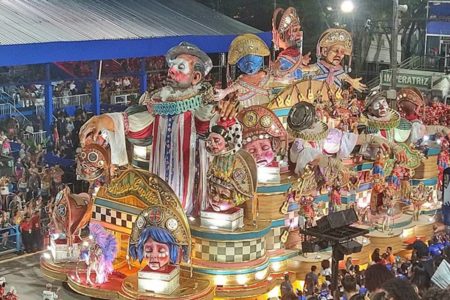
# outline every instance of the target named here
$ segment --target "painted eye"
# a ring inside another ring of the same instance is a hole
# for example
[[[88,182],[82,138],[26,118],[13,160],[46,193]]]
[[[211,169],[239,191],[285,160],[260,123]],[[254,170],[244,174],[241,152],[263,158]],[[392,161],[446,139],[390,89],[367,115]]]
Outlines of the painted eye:
[[[179,70],[184,70],[185,69],[185,65],[184,64],[180,64],[178,67]]]

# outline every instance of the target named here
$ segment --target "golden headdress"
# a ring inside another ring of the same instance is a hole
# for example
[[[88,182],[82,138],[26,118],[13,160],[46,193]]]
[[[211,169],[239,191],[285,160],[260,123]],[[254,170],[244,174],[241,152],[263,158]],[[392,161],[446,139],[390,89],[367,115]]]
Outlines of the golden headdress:
[[[276,51],[279,47],[280,40],[286,41],[286,39],[290,34],[290,30],[295,26],[300,26],[300,22],[295,8],[289,6],[286,10],[279,8],[275,9],[272,19],[272,28],[273,40]],[[278,17],[281,13],[281,18]]]
[[[136,197],[146,204],[146,206],[137,217],[133,224],[129,240],[129,249],[137,245],[141,234],[144,229],[150,226],[162,228],[171,233],[178,245],[187,247],[186,257],[190,257],[191,245],[191,236],[188,221],[178,198],[170,186],[157,175],[142,171],[133,169],[129,169],[124,171],[116,178],[111,181],[107,188],[102,187],[97,195],[100,197],[108,197],[119,198],[132,196]]]
[[[217,157],[210,166],[208,172],[208,182],[219,185],[229,190],[235,190],[236,192],[233,200],[236,206],[237,206],[248,200],[252,199],[256,190],[257,184],[257,172],[255,160],[246,150],[239,150],[236,154],[227,156],[232,160],[232,167],[225,171],[217,167],[215,163],[217,163],[216,159],[222,159]]]
[[[287,133],[279,119],[272,111],[265,107],[259,105],[251,106],[241,111],[237,116],[239,122],[243,124],[243,145],[257,139],[266,139],[272,138],[280,141],[274,144],[273,150],[276,152],[286,147],[287,137]]]
[[[400,103],[405,101],[410,102],[414,104],[419,107],[423,106],[424,105],[424,101],[421,91],[414,87],[406,87],[406,88],[399,89],[401,90],[397,93],[397,105],[400,106]]]
[[[242,34],[238,36],[231,42],[230,47],[228,53],[228,62],[230,65],[234,65],[243,57],[247,55],[270,56],[270,51],[268,47],[265,43],[261,38],[254,34],[246,33],[248,34]]]
[[[318,41],[316,52],[317,57],[321,57],[321,48],[327,48],[333,45],[339,44],[344,46],[345,50],[344,54],[350,56],[352,52],[352,37],[350,33],[344,29],[338,28],[331,28],[323,32]]]

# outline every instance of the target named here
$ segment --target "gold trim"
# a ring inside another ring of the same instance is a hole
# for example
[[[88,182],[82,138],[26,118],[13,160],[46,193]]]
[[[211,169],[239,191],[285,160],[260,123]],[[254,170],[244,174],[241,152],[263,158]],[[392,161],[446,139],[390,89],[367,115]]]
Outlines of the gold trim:
[[[322,132],[315,132],[310,129],[306,129],[301,131],[296,131],[292,130],[288,125],[287,129],[288,133],[292,136],[306,141],[319,141],[325,139],[328,135],[329,129],[327,125],[323,122],[319,121],[320,124],[322,128],[321,127]]]

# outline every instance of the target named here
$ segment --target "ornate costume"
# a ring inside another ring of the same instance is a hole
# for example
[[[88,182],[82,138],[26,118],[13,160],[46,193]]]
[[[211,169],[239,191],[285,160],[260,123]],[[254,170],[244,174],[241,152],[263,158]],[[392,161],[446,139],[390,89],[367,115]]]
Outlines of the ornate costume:
[[[271,78],[270,73],[263,69],[264,57],[270,56],[270,52],[264,41],[254,34],[242,34],[235,38],[231,43],[228,54],[228,64],[231,66],[237,66],[242,73],[236,80],[232,82],[230,86],[223,90],[218,90],[216,100],[221,99],[233,92],[237,92],[237,97],[243,107],[248,107],[254,105],[262,105],[268,103],[270,94],[269,85]]]
[[[150,159],[150,171],[165,180],[173,189],[179,198],[185,211],[189,214],[197,214],[200,208],[199,199],[206,195],[206,190],[204,186],[200,185],[201,181],[196,179],[205,177],[207,166],[206,153],[204,147],[204,141],[200,139],[208,130],[210,120],[213,116],[213,90],[211,85],[202,81],[212,68],[211,59],[195,45],[184,42],[168,50],[166,60],[169,66],[168,75],[169,85],[150,94],[146,93],[140,98],[140,105],[128,108],[124,113],[112,113],[106,115],[114,122],[113,129],[107,131],[107,138],[111,148],[111,164],[126,165],[128,162],[125,144],[126,139],[134,144],[142,146],[152,145],[152,155]],[[91,126],[88,121],[84,126]]]
[[[308,67],[308,75],[312,76],[315,79],[323,81],[327,81],[328,84],[341,88],[343,82],[348,82],[354,89],[361,91],[365,89],[365,85],[360,83],[361,78],[353,79],[347,74],[347,70],[343,67],[342,63],[346,55],[351,58],[352,53],[352,38],[350,33],[343,29],[337,28],[330,28],[323,33],[320,37],[317,45],[316,54],[319,60],[314,64]],[[350,58],[349,65],[351,65],[351,60]]]

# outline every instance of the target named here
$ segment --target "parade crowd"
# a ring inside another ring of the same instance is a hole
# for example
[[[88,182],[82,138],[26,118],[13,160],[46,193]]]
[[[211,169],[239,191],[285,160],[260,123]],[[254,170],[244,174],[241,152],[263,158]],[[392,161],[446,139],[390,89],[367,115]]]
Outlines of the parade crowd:
[[[86,112],[78,110],[75,117],[70,117],[62,111],[55,112],[56,119],[53,128],[53,134],[45,140],[38,143],[25,134],[42,129],[41,117],[36,117],[34,122],[26,124],[21,124],[16,120],[4,122],[0,132],[0,142],[3,158],[9,159],[9,163],[2,163],[2,176],[0,180],[1,191],[0,212],[1,217],[0,221],[1,233],[0,252],[11,249],[15,249],[19,252],[31,253],[44,249],[44,239],[47,235],[49,223],[49,207],[54,201],[56,195],[63,185],[63,176],[67,178],[66,182],[74,183],[75,174],[71,178],[69,173],[65,173],[63,168],[73,162],[76,154],[75,150],[79,145],[78,134],[80,128],[87,118]],[[13,168],[12,172],[4,172],[11,169]],[[65,166],[59,166],[60,161]]]
[[[329,260],[322,260],[320,271],[317,266],[313,265],[309,273],[305,275],[303,290],[294,290],[287,273],[280,287],[282,300],[325,300],[330,299],[353,300],[431,300],[450,299],[450,290],[448,286],[448,280],[442,278],[448,278],[450,258],[450,239],[447,234],[439,233],[426,243],[418,239],[414,241],[407,247],[412,251],[410,259],[405,259],[395,255],[391,246],[387,247],[383,253],[378,247],[372,253],[368,267],[364,270],[349,257],[345,261],[339,270],[338,279],[339,285],[336,290],[332,285],[332,272]]]

